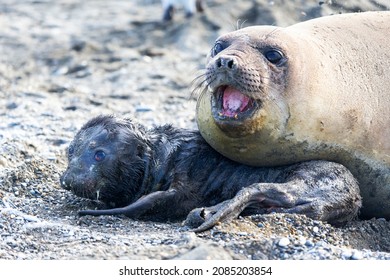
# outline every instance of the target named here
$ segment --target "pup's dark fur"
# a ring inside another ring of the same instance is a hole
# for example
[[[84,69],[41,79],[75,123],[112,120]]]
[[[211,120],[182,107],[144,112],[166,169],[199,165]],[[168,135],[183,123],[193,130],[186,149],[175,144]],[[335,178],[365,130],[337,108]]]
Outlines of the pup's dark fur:
[[[155,127],[149,130],[129,119],[122,119],[111,116],[99,116],[86,123],[76,135],[69,148],[69,166],[61,178],[61,187],[73,191],[77,196],[104,201],[109,207],[124,207],[104,210],[85,210],[80,212],[81,215],[123,214],[129,217],[162,221],[183,219],[191,212],[187,219],[187,224],[194,226],[202,225],[196,230],[205,230],[221,220],[231,219],[239,215],[274,212],[300,213],[335,224],[339,224],[352,219],[356,216],[361,204],[358,185],[348,170],[343,165],[324,161],[313,161],[288,166],[268,168],[251,167],[234,162],[224,157],[211,148],[196,131],[174,128],[169,125]]]

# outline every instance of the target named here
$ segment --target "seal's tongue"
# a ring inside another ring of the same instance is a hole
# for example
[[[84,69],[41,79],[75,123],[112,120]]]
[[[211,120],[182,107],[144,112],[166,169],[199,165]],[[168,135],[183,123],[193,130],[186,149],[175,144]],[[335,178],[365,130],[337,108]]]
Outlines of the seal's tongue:
[[[236,117],[238,113],[242,112],[248,105],[250,101],[250,98],[244,95],[239,91],[232,87],[228,86],[223,90],[223,95],[222,114],[229,117]]]

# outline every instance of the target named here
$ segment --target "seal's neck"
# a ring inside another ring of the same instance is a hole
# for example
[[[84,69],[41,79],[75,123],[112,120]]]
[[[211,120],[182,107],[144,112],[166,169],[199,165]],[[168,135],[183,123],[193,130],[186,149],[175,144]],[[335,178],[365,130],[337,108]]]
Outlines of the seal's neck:
[[[183,152],[189,153],[188,144],[193,143],[191,150],[194,150],[194,140],[200,137],[199,132],[191,130],[175,128],[169,125],[155,127],[147,131],[145,135],[147,149],[144,161],[145,162],[144,175],[141,189],[145,195],[146,194],[157,191],[163,191],[168,190],[175,178],[175,166],[179,160],[180,161],[187,157],[189,155],[183,155]]]
[[[146,194],[157,191],[167,190],[171,183],[172,179],[169,175],[169,170],[171,169],[173,160],[173,154],[177,151],[177,146],[172,143],[169,135],[161,133],[157,134],[151,133],[148,138],[147,146],[147,150],[144,156],[145,167],[144,168],[144,177],[142,183],[141,190]]]

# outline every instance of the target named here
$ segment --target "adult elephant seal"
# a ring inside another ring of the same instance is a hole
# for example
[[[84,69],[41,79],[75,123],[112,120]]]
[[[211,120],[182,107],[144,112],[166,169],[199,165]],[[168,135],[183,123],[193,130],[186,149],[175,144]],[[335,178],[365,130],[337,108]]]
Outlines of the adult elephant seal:
[[[224,155],[238,162],[258,166],[277,166],[317,159],[335,161],[346,166],[358,180],[363,201],[361,216],[365,218],[376,217],[390,218],[390,12],[367,12],[362,13],[328,16],[296,24],[285,28],[270,26],[253,26],[226,34],[217,39],[209,57],[203,80],[198,85],[203,91],[197,101],[197,122],[202,135],[211,146]]]

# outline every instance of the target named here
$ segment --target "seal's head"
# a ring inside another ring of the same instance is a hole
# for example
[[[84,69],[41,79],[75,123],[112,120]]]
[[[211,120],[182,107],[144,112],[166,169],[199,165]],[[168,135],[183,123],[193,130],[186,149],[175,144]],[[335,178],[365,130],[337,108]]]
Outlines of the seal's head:
[[[300,51],[296,39],[296,34],[287,31],[283,28],[271,26],[252,26],[222,35],[216,41],[208,57],[204,74],[200,76],[197,88],[201,92],[197,101],[197,124],[202,135],[209,144],[216,150],[229,158],[242,163],[254,165],[263,165],[287,164],[295,162],[296,155],[292,153],[294,144],[290,140],[291,108],[300,108],[296,104],[302,101],[297,93],[301,93],[306,76],[299,73],[301,67],[307,67],[304,58],[307,54]]]
[[[267,29],[263,34],[252,28],[246,28],[224,35],[217,39],[209,55],[205,72],[205,81],[202,85],[208,85],[205,93],[210,95],[212,117],[219,128],[231,137],[241,137],[252,133],[267,120],[280,123],[280,115],[287,115],[285,106],[278,95],[286,88],[286,77],[288,69],[288,57],[281,44],[272,41],[272,34],[278,30],[274,28]]]
[[[120,120],[112,116],[99,116],[86,123],[75,136],[68,149],[68,168],[60,178],[61,186],[65,189],[70,190],[78,196],[86,198],[100,200],[112,206],[123,206],[128,204],[139,197],[144,176],[145,164],[145,154],[147,149],[146,142],[143,138],[144,131],[143,127],[135,124],[130,120]]]

